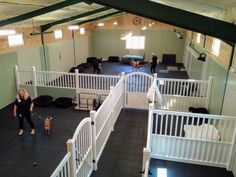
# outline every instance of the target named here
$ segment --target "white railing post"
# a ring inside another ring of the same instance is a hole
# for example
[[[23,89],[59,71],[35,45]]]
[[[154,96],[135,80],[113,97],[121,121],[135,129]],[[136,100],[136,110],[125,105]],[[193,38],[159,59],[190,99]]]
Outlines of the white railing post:
[[[70,162],[70,177],[74,177],[78,176],[76,174],[76,161],[75,146],[75,141],[71,139],[70,138],[67,142],[67,151],[71,153]]]
[[[209,77],[207,90],[207,94],[206,105],[205,105],[208,110],[209,108],[210,101],[211,91],[213,82],[213,78],[215,77]]]
[[[149,104],[148,120],[147,137],[147,142],[146,147],[149,148],[150,148],[151,141],[152,131],[153,125],[152,120],[153,122],[153,116],[154,104],[152,103]]]
[[[124,92],[123,99],[123,108],[125,108],[126,102],[126,85],[125,72],[122,72],[121,75],[121,79],[124,79],[123,84],[124,84],[123,91]]]
[[[114,114],[113,116],[114,112],[114,104],[112,107],[110,120],[111,124],[111,132],[115,131],[114,130]],[[114,99],[114,91],[113,90],[114,86],[110,86],[110,92],[112,100],[112,103],[115,103],[117,101],[115,100]]]
[[[38,95],[37,90],[37,84],[36,71],[35,66],[32,66],[32,84],[34,93],[34,97],[35,99]]]
[[[145,175],[145,172],[147,173],[149,173],[145,171],[149,171],[149,169],[146,169],[146,164],[150,159],[150,149],[148,148],[144,148],[143,151],[143,155],[142,170],[142,177],[146,176]]]
[[[96,171],[97,169],[97,160],[96,145],[96,124],[95,115],[96,111],[92,110],[90,111],[91,125],[91,129],[92,145],[92,149],[93,165],[93,170]]]
[[[234,132],[232,140],[231,148],[229,156],[229,160],[227,166],[227,170],[232,170],[233,168],[233,164],[236,163],[234,160],[235,159],[236,151],[236,146],[235,148],[236,144],[236,126],[234,129]]]
[[[79,110],[80,106],[79,105],[80,101],[79,98],[80,100],[79,95],[79,70],[77,69],[75,69],[75,77],[76,91],[76,101],[77,107],[76,105],[74,109]]]
[[[157,73],[154,73],[153,81],[154,80],[158,79],[157,78]]]
[[[20,80],[19,77],[19,68],[16,64],[14,67],[15,73],[16,86],[17,92],[19,89]]]

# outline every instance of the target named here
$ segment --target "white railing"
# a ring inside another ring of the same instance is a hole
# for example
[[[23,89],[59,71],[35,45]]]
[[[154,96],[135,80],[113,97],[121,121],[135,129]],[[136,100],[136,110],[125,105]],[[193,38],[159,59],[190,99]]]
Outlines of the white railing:
[[[73,73],[60,72],[46,71],[36,71],[36,76],[37,86],[45,87],[62,88],[76,88],[75,79],[75,74]]]
[[[120,112],[123,107],[124,97],[124,78],[122,78],[113,89],[112,87],[110,93],[98,110],[95,114],[94,116],[96,121],[96,145],[97,159],[98,161],[100,157],[111,132],[114,128],[114,125]]]
[[[74,134],[72,139],[68,140],[67,145],[68,153],[72,154],[65,159],[67,160],[63,160],[56,169],[51,177],[57,177],[58,174],[63,174],[63,177],[88,177],[91,175],[92,171],[97,169],[97,163],[102,153],[110,134],[114,130],[114,125],[118,117],[121,110],[124,106],[124,77],[122,77],[116,85],[115,87],[111,87],[110,93],[98,110],[99,111],[90,111],[90,117],[83,119],[78,126]],[[64,167],[67,162],[70,164],[69,173],[71,174],[68,176],[64,175],[65,167]]]
[[[79,74],[78,77],[78,84],[80,89],[83,90],[83,89],[88,90],[107,90],[109,91],[111,86],[115,86],[118,82],[120,80],[120,76],[106,75],[102,75],[84,74]]]
[[[152,140],[151,142],[152,146],[151,157],[154,158],[169,160],[207,165],[213,166],[224,167],[231,169],[232,165],[232,155],[235,151],[234,146],[235,142],[236,124],[236,119],[232,117],[216,115],[209,115],[178,112],[171,111],[155,110],[153,115],[152,132]]]
[[[125,78],[125,107],[127,108],[144,109],[148,109],[148,100],[146,97],[146,95],[153,81],[154,77],[146,73],[136,72],[132,72],[134,73],[127,74]]]
[[[32,75],[32,70],[21,70],[17,71],[19,72],[19,84],[22,85],[32,85],[33,84]]]
[[[208,108],[210,99],[210,97],[212,82],[213,78],[211,76],[208,81],[200,80],[193,80],[189,79],[185,80],[181,79],[173,79],[161,78],[157,78],[157,83],[159,90],[162,95],[163,99],[163,102],[159,109],[163,109],[177,111],[184,111],[188,112],[188,108],[191,107],[201,107]]]
[[[68,152],[60,163],[57,167],[53,173],[50,177],[71,177],[70,172],[70,162],[71,154],[72,153]]]

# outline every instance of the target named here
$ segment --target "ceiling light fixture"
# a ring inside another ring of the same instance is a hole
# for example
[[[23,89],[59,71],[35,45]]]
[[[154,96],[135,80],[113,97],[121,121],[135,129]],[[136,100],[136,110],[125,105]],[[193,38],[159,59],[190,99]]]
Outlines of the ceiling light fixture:
[[[79,28],[79,26],[77,25],[72,25],[68,26],[68,29],[71,30],[78,30]]]
[[[121,36],[121,40],[126,40],[127,39],[133,35],[132,32],[128,32],[130,33],[125,33],[125,34]]]
[[[151,23],[147,26],[151,27],[153,25]]]
[[[145,25],[143,28],[142,26],[142,30],[146,30],[147,28]]]
[[[114,23],[113,21],[113,25],[117,25],[118,24],[116,20]]]
[[[99,23],[98,24],[99,28],[100,27],[104,26],[104,24],[105,23],[101,22]]]
[[[6,29],[4,30],[0,30],[0,36],[3,36],[16,34],[16,31],[11,29]]]

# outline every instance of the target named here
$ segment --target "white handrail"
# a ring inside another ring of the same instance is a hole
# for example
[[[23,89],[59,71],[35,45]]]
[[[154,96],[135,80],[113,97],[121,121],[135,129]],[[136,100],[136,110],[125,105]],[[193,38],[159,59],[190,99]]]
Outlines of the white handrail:
[[[66,155],[65,155],[63,159],[51,175],[50,177],[59,177],[63,175],[63,177],[71,177],[70,174],[70,169],[69,171],[70,167],[69,167],[70,165],[69,160],[71,156],[71,153],[69,152],[68,151]]]

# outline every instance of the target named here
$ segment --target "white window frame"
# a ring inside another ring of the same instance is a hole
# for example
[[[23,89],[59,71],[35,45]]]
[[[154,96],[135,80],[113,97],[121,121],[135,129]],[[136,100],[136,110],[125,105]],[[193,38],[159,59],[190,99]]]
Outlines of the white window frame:
[[[126,49],[145,49],[145,36],[131,36],[127,38],[126,41]]]
[[[21,33],[17,33],[19,34],[9,35],[8,38],[8,45],[11,47],[19,46],[24,45],[24,41],[23,34]]]
[[[196,40],[197,43],[199,44],[201,40],[201,33],[197,33]]]
[[[217,56],[219,56],[221,44],[221,40],[214,38],[213,37],[212,49],[212,53]]]

